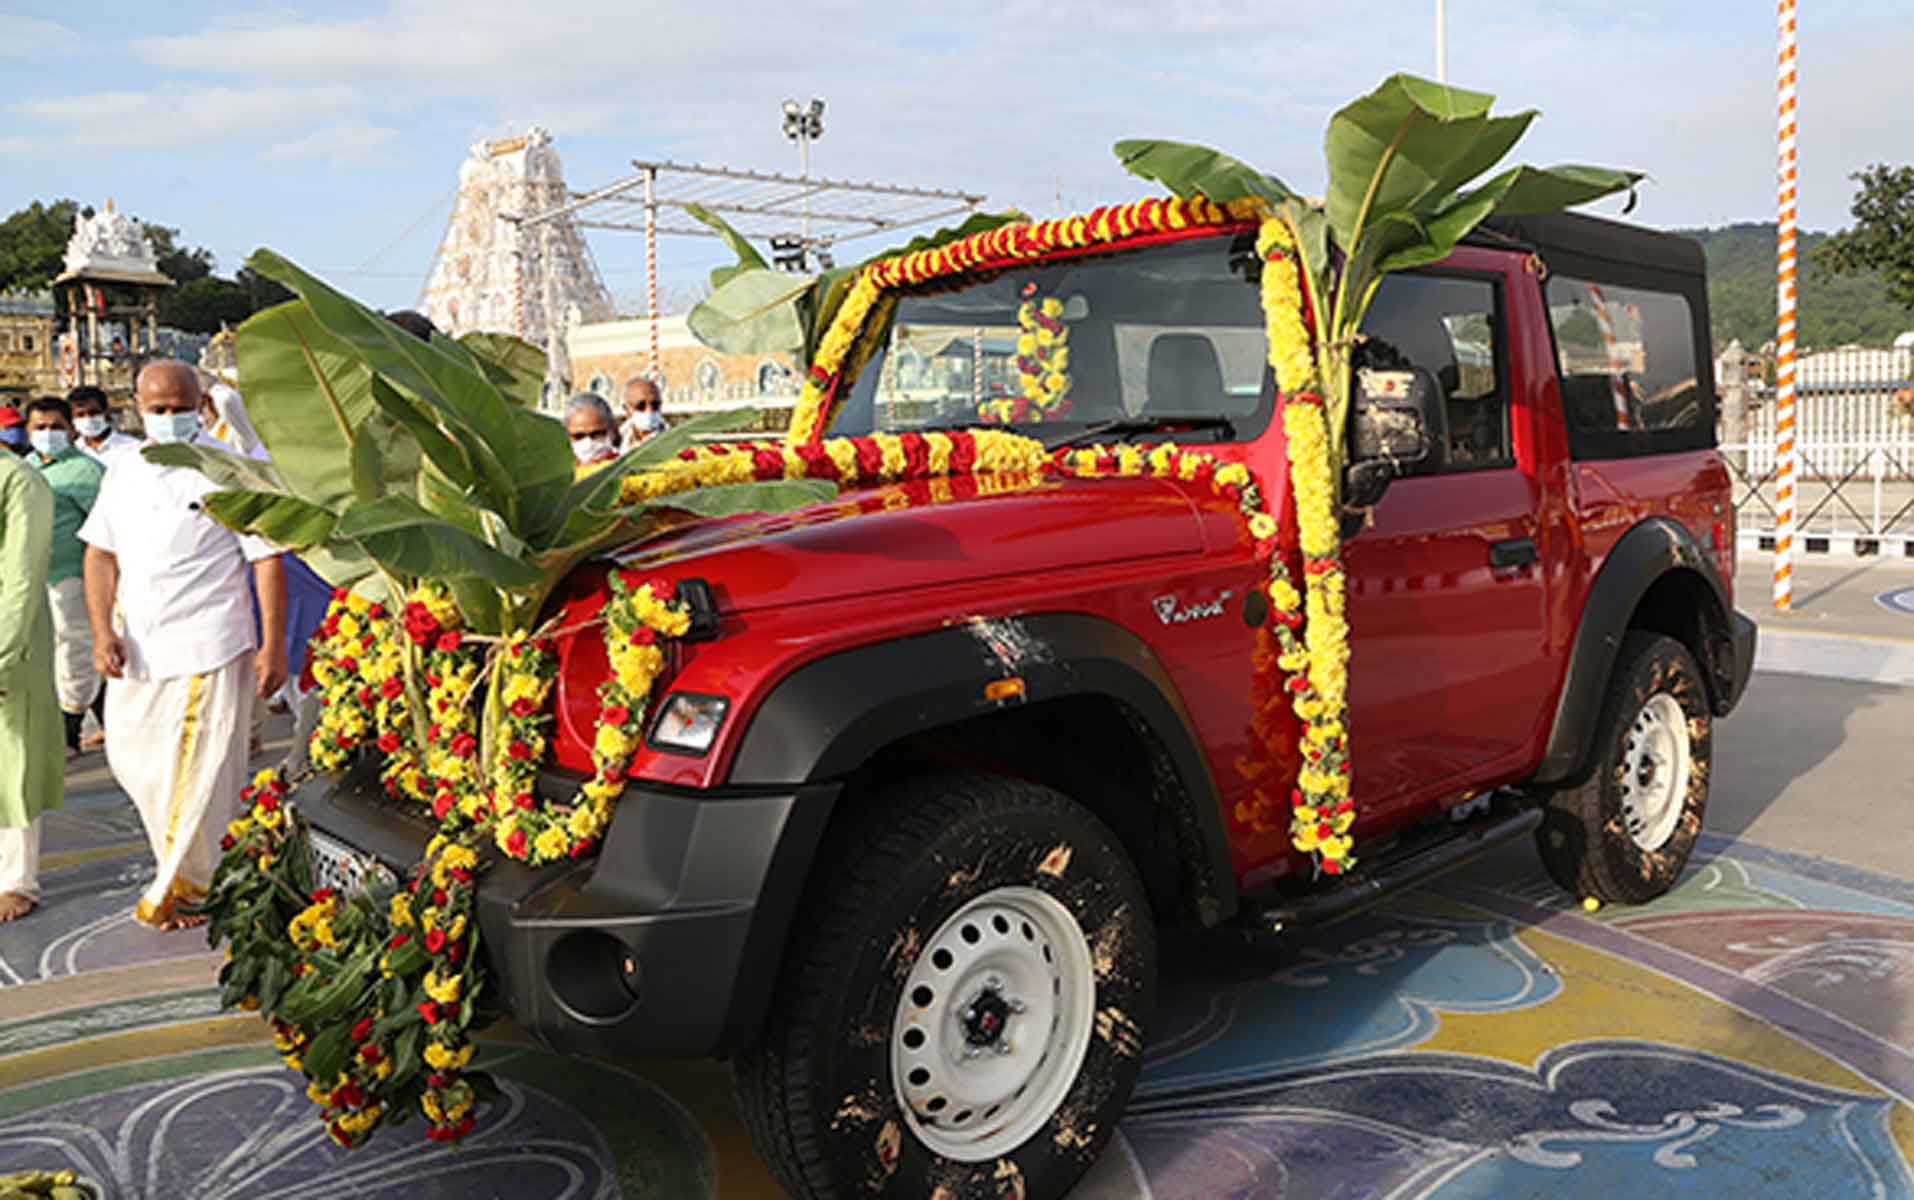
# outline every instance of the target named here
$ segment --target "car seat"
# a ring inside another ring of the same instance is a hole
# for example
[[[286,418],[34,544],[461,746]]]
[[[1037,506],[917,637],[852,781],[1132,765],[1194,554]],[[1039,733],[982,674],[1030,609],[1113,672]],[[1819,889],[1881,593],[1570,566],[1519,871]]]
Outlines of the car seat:
[[[1153,339],[1149,350],[1145,403],[1141,415],[1154,417],[1182,415],[1227,415],[1230,410],[1217,349],[1209,337],[1193,333],[1164,333]]]

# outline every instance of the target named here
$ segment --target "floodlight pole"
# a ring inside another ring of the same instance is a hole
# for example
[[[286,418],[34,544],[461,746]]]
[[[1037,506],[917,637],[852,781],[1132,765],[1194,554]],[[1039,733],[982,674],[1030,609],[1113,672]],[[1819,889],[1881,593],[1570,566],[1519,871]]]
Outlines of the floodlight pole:
[[[1437,81],[1446,84],[1447,80],[1446,63],[1446,39],[1445,0],[1435,0],[1435,68]]]
[[[811,142],[823,133],[822,118],[825,102],[820,98],[812,97],[807,108],[800,108],[794,98],[783,101],[783,132],[797,143],[800,156],[800,178],[809,181],[809,150]],[[810,222],[810,193],[808,189],[801,197],[801,252],[804,256],[800,264],[800,270],[808,268],[811,249]]]

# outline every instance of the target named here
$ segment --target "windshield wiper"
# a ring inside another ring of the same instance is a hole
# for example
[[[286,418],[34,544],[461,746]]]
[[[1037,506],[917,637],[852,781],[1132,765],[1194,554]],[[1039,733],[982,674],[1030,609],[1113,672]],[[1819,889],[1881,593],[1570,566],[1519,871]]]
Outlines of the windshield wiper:
[[[1108,434],[1127,435],[1159,431],[1169,428],[1221,430],[1225,440],[1235,438],[1234,425],[1228,417],[1215,415],[1189,414],[1123,418],[1094,424],[1044,443],[1047,450],[1054,450]]]

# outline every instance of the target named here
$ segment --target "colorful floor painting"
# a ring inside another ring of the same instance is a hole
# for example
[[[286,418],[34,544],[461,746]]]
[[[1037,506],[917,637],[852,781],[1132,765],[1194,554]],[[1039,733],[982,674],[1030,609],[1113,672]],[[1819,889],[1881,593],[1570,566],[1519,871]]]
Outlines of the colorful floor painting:
[[[1914,884],[1709,835],[1679,889],[1652,906],[1585,913],[1543,879],[1526,849],[1504,853],[1393,904],[1276,951],[1220,938],[1173,947],[1145,1075],[1118,1139],[1076,1194],[1083,1200],[1615,1197],[1914,1197]],[[0,932],[0,1169],[71,1166],[115,1199],[372,1197],[750,1198],[775,1195],[735,1124],[722,1065],[585,1062],[554,1057],[503,1029],[483,1045],[504,1095],[464,1148],[446,1150],[400,1131],[354,1154],[332,1148],[253,1018],[216,1011],[203,939],[154,935],[124,921],[145,862],[107,802],[81,799],[50,832],[47,909]]]

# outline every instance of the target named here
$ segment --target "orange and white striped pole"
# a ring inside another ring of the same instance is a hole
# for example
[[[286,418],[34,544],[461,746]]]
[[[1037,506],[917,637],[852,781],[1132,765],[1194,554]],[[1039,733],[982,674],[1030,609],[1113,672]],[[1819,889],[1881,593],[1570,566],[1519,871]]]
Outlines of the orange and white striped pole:
[[[1777,321],[1775,426],[1777,465],[1776,528],[1773,574],[1773,607],[1780,612],[1791,609],[1792,573],[1796,532],[1798,461],[1795,406],[1796,394],[1796,219],[1797,215],[1796,124],[1796,21],[1794,0],[1779,0],[1778,116]]]
[[[1610,373],[1611,390],[1615,411],[1617,429],[1626,429],[1630,427],[1627,387],[1623,378],[1623,365],[1613,327],[1612,319],[1599,286],[1588,283],[1587,288],[1593,302],[1593,312],[1602,335]]]
[[[656,168],[647,166],[644,170],[644,229],[646,264],[646,309],[649,326],[649,350],[646,374],[658,387],[661,401],[663,394],[663,385],[660,340],[660,314],[658,309],[657,258],[657,204],[655,194]]]

